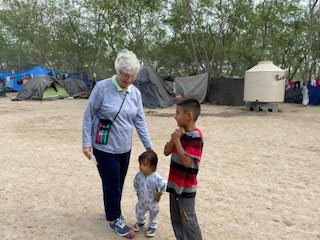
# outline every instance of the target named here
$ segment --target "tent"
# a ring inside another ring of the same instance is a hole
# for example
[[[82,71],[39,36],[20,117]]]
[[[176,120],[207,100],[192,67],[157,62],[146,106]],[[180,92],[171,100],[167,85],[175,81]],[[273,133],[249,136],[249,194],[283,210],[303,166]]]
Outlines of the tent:
[[[4,83],[2,79],[0,77],[0,97],[6,96],[4,87]]]
[[[157,72],[153,69],[149,67],[144,66],[140,71],[134,83],[135,86],[140,90],[142,97],[144,107],[151,108],[162,108],[170,106],[174,103],[174,94],[172,90],[168,87],[162,77],[159,76]]]
[[[284,102],[293,103],[303,104],[302,103],[303,96],[302,93],[302,89],[300,89],[300,86],[293,86],[295,87],[291,87],[287,89],[286,89],[285,93]]]
[[[211,78],[211,83],[210,91],[208,97],[208,102],[213,103],[215,103],[223,105],[240,106],[245,104],[243,100],[244,88],[244,79],[242,78],[229,78],[222,77],[218,78]]]
[[[63,86],[70,96],[75,96],[85,92],[88,93],[89,91],[89,90],[84,82],[78,79],[68,78],[61,81],[62,86]]]
[[[36,77],[31,79],[22,87],[17,96],[14,100],[34,100],[55,99],[69,97],[69,95],[63,87],[58,81],[54,80],[47,75],[39,75]]]
[[[85,84],[86,84],[87,88],[94,87],[95,83],[96,82],[92,79],[89,79],[88,73],[85,70],[82,75],[82,79]],[[77,72],[71,72],[73,73],[68,73],[68,78],[79,79],[80,79],[80,74]]]
[[[68,73],[69,78],[78,79],[80,79],[80,74],[77,72],[71,72],[73,73]]]
[[[320,105],[320,87],[317,83],[317,85],[313,85],[309,82],[307,86],[308,90],[309,98],[309,104],[312,105]]]
[[[21,75],[9,74],[11,73],[4,75],[1,78],[2,82],[3,81],[5,89],[7,92],[14,91],[19,91],[22,87],[23,85],[23,81]]]
[[[191,76],[181,77],[176,77],[174,80],[175,84],[176,94],[178,94],[182,96],[183,97],[192,97],[196,99],[201,103],[205,100],[207,92],[208,78],[208,73],[203,73],[203,74]]]
[[[302,88],[300,88],[300,82],[289,82],[288,87],[285,92],[285,97],[284,101],[290,103],[296,103],[301,104],[303,99]],[[320,81],[318,80],[313,80],[309,82],[307,86],[309,99],[309,103],[307,104],[314,105],[320,105]]]
[[[28,79],[28,80],[36,76],[43,74],[48,74],[52,71],[49,69],[47,69],[40,66],[35,66],[35,67],[27,69],[23,71],[13,74],[9,74],[4,76],[5,80],[5,86],[7,90],[20,91],[20,90],[24,85],[24,79]]]
[[[44,68],[40,66],[35,66],[35,67],[27,69],[23,71],[19,72],[13,75],[31,75],[36,76],[46,74],[46,75],[50,73],[51,71],[50,69]]]
[[[7,72],[0,72],[0,78],[11,75],[11,73]]]

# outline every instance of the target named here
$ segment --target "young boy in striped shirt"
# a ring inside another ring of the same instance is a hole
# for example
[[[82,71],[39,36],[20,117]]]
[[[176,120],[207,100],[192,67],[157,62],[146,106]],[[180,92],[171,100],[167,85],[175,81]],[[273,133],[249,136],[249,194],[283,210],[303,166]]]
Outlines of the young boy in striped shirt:
[[[195,123],[200,113],[200,105],[197,100],[188,98],[177,103],[175,120],[176,119],[178,127],[171,135],[171,140],[165,144],[164,153],[167,157],[171,153],[171,160],[169,176],[166,191],[170,193],[170,212],[172,225],[177,240],[201,240],[202,238],[201,231],[197,219],[195,209],[195,200],[197,184],[197,175],[201,158],[203,145],[203,140],[201,131],[196,127]]]

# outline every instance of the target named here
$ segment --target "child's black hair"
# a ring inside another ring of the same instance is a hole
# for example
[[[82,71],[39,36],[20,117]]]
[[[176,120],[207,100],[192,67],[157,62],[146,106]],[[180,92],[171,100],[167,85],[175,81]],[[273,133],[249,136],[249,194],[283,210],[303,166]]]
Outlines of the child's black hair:
[[[191,98],[184,98],[177,102],[177,106],[181,106],[184,111],[187,112],[192,112],[194,115],[194,120],[195,122],[198,118],[200,114],[201,108],[200,104],[197,99]]]
[[[155,152],[151,151],[147,151],[143,152],[139,157],[138,160],[140,164],[145,161],[146,161],[152,166],[153,170],[153,172],[155,172],[157,167],[158,159],[157,154]]]

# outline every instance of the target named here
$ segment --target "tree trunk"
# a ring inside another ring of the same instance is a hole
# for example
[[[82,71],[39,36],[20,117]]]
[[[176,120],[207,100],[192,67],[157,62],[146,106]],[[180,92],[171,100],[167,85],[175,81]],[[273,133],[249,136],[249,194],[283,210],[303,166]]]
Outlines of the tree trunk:
[[[190,0],[188,0],[187,3],[186,9],[186,13],[188,25],[188,37],[190,41],[192,50],[193,59],[197,74],[201,73],[200,72],[200,64],[197,55],[197,53],[194,38],[193,40],[192,19],[192,13],[191,4]]]
[[[311,50],[313,42],[313,32],[314,10],[318,1],[319,0],[315,0],[312,4],[312,0],[310,0],[309,3],[310,18],[309,22],[308,31],[307,47],[306,56],[305,66],[304,77],[304,83],[306,84],[310,79],[310,60]]]

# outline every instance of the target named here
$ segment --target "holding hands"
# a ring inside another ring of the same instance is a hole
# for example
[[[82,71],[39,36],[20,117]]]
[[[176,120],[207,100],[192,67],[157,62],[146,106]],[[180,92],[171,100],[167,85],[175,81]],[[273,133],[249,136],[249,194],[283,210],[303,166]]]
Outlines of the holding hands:
[[[162,194],[163,193],[158,192],[155,197],[155,201],[158,202],[160,201]]]

